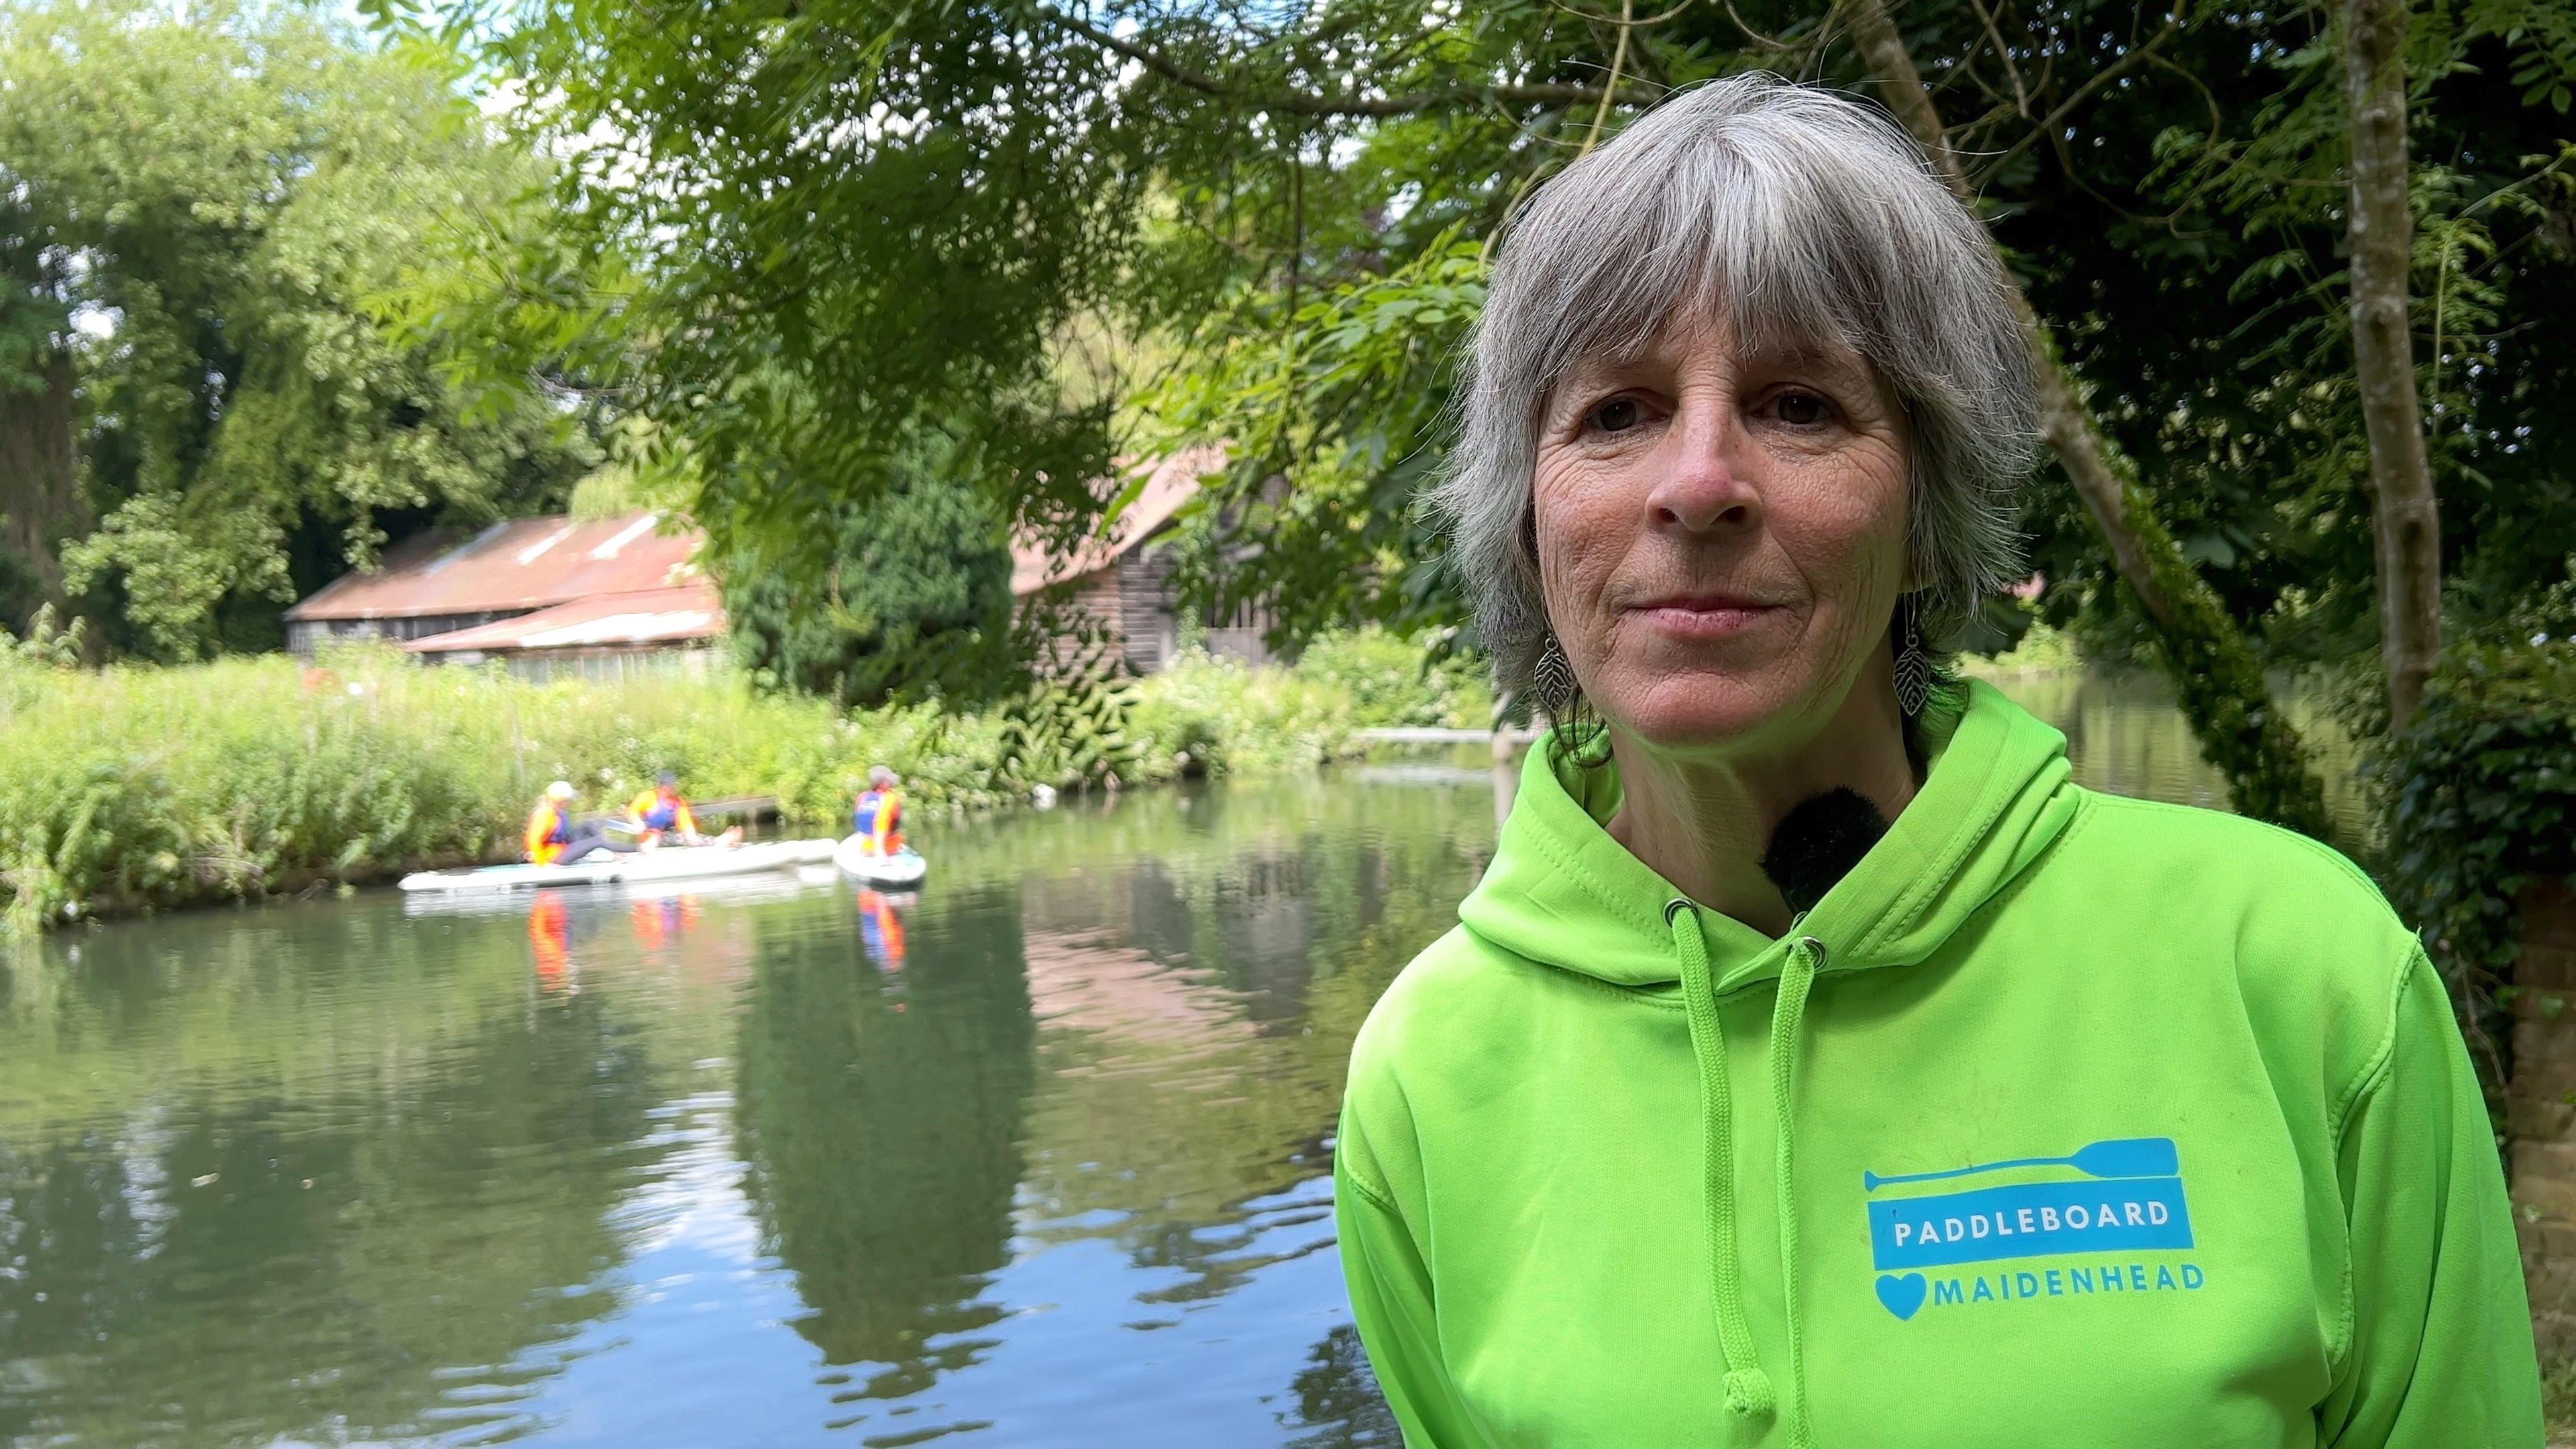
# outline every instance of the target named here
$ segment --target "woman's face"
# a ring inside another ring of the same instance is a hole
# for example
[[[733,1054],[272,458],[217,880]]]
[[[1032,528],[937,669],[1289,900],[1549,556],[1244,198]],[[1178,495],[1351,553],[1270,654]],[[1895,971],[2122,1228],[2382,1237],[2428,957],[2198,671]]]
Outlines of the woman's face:
[[[1815,735],[1841,706],[1864,666],[1880,656],[1895,598],[1906,582],[1910,441],[1899,406],[1865,361],[1847,352],[1738,352],[1722,322],[1673,330],[1631,361],[1580,365],[1553,393],[1542,421],[1533,496],[1537,556],[1548,617],[1588,699],[1612,728],[1654,748],[1681,751],[1791,742]]]

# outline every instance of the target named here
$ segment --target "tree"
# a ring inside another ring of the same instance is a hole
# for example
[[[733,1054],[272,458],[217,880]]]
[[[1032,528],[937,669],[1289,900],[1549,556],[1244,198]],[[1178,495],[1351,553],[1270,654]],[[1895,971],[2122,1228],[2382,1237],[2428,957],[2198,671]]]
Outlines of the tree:
[[[2346,94],[2351,114],[2350,238],[2354,349],[2374,487],[2377,576],[2391,733],[2402,731],[2419,701],[2441,648],[2440,528],[2418,408],[2408,302],[2411,228],[2405,70],[2402,53],[2408,18],[2403,0],[2345,0],[2341,13]]]
[[[758,534],[746,535],[716,561],[736,657],[760,679],[860,707],[939,694],[981,694],[1008,673],[1012,617],[1011,556],[985,497],[938,467],[943,448],[925,443],[914,450],[908,475],[866,503],[845,502],[808,526],[828,550],[819,589],[806,587],[812,571],[761,548]]]
[[[216,5],[188,18],[144,2],[77,5],[39,2],[0,12],[0,417],[0,458],[34,464],[6,471],[7,542],[40,596],[78,589],[116,643],[163,657],[188,657],[228,643],[274,642],[276,606],[341,569],[366,564],[389,530],[445,515],[476,522],[554,498],[592,456],[557,406],[531,395],[484,414],[432,370],[429,353],[391,342],[368,303],[425,259],[424,238],[506,209],[547,178],[524,154],[492,144],[450,85],[452,71],[417,52],[369,49],[298,9]]]
[[[2134,466],[2107,445],[2052,335],[2017,285],[2012,297],[2035,361],[2042,431],[2111,556],[2114,567],[2146,616],[2208,760],[2225,774],[2236,808],[2325,840],[2334,834],[2322,787],[2299,735],[2277,703],[2241,630],[2189,566],[2137,481]],[[1922,145],[1936,172],[1963,203],[1975,205],[1975,192],[1883,0],[1848,0],[1859,49],[1875,68],[1896,114]]]

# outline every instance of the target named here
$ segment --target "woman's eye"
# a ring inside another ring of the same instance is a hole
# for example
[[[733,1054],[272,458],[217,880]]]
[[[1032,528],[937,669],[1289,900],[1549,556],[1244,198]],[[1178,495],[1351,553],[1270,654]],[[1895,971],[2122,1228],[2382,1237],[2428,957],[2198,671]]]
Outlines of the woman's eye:
[[[1779,395],[1774,401],[1773,406],[1780,420],[1793,426],[1811,426],[1827,422],[1831,416],[1830,405],[1822,398],[1812,393],[1790,392]]]
[[[1611,433],[1623,432],[1637,425],[1642,415],[1638,403],[1632,398],[1621,397],[1608,400],[1595,406],[1588,415],[1589,424],[1596,430]]]

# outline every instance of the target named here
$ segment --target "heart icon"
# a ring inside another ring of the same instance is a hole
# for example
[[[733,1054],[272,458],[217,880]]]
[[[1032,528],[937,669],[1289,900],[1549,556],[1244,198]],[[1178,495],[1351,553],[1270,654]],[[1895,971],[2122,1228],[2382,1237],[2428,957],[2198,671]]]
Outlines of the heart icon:
[[[1929,1287],[1923,1274],[1917,1272],[1902,1275],[1882,1274],[1876,1280],[1876,1294],[1885,1307],[1901,1320],[1908,1320],[1922,1307]]]

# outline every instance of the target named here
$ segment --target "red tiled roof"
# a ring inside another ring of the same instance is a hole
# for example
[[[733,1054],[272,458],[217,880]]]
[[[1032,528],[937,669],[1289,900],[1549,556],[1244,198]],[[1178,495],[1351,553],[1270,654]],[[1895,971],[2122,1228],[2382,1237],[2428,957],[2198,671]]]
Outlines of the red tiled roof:
[[[451,535],[424,536],[387,550],[378,569],[339,578],[287,611],[288,620],[343,620],[539,609],[594,595],[662,589],[688,577],[688,562],[702,537],[694,530],[665,534],[659,531],[660,515],[650,512],[591,522],[544,516],[496,523],[460,543]]]
[[[725,629],[725,617],[715,585],[702,579],[674,587],[595,595],[504,620],[406,641],[401,647],[417,654],[437,654],[678,643],[717,635]]]
[[[1131,548],[1151,537],[1200,491],[1200,477],[1223,468],[1226,450],[1220,445],[1207,445],[1178,451],[1159,462],[1141,490],[1121,514],[1109,536],[1086,538],[1068,555],[1056,556],[1026,540],[1013,543],[1012,591],[1015,597],[1023,597],[1053,585],[1086,576],[1112,565]]]

